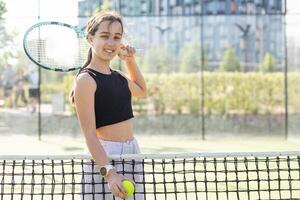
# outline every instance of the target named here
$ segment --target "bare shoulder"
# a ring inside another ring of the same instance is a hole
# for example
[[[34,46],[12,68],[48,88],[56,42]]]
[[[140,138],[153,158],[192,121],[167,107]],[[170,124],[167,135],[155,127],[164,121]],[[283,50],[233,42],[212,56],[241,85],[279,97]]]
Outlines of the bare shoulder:
[[[96,83],[94,79],[87,73],[82,73],[80,74],[76,77],[75,91],[76,90],[80,89],[79,90],[83,89],[84,90],[88,90],[90,89],[95,90],[96,88]]]

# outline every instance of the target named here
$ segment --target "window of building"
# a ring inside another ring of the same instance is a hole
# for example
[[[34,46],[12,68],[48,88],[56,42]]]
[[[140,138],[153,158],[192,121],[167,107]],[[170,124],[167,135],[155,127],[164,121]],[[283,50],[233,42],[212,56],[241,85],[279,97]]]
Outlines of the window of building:
[[[203,2],[203,6],[204,14],[214,14],[214,12],[216,9],[215,2],[212,0],[204,0]]]
[[[194,0],[183,0],[183,1],[185,5],[189,5],[193,3],[191,2]]]
[[[226,0],[220,0],[216,3],[218,3],[218,8],[217,13],[220,14],[225,14],[226,8]]]

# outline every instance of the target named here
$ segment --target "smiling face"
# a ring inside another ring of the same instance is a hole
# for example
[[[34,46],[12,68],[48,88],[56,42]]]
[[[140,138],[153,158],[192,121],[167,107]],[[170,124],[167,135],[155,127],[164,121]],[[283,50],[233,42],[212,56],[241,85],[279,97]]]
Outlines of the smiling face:
[[[93,52],[93,57],[105,61],[109,61],[113,59],[118,53],[121,45],[123,30],[122,31],[122,26],[119,21],[104,21],[99,24],[99,25],[97,30],[94,35],[89,34],[88,39],[89,43],[90,42]]]

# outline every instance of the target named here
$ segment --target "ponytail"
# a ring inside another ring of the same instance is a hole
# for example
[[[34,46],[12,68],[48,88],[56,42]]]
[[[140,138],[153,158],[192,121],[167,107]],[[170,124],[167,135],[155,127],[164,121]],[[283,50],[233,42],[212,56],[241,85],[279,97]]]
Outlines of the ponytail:
[[[90,63],[92,58],[92,50],[90,46],[88,53],[88,56],[86,61],[80,69],[77,74],[76,77],[80,74],[83,69],[87,67]]]
[[[116,21],[120,23],[122,27],[122,32],[123,30],[123,23],[122,18],[118,13],[114,12],[107,12],[103,11],[105,12],[100,12],[95,14],[88,22],[86,28],[86,33],[87,31],[86,37],[89,35],[95,35],[96,31],[97,31],[100,24],[105,21],[109,21],[111,23]],[[92,49],[90,48],[88,52],[88,56],[86,61],[80,69],[77,74],[76,77],[90,64],[92,57]],[[69,96],[71,104],[74,104],[74,86]]]
[[[92,50],[93,49],[89,48],[87,60],[86,61],[80,69],[77,74],[76,77],[90,64],[92,57]],[[69,97],[71,104],[74,104],[74,86],[70,93]]]

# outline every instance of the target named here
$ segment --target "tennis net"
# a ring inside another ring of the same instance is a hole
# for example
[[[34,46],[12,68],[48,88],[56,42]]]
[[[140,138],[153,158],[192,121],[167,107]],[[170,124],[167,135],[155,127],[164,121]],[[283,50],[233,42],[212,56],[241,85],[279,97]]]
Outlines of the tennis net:
[[[252,152],[208,153],[166,154],[150,154],[114,156],[110,157],[118,172],[133,179],[136,184],[136,190],[133,199],[162,200],[180,200],[225,199],[231,200],[238,199],[300,199],[300,152],[296,151],[286,152]],[[0,199],[70,199],[115,199],[105,190],[107,183],[102,181],[95,163],[88,155],[54,155],[50,156],[40,155],[0,155]]]

